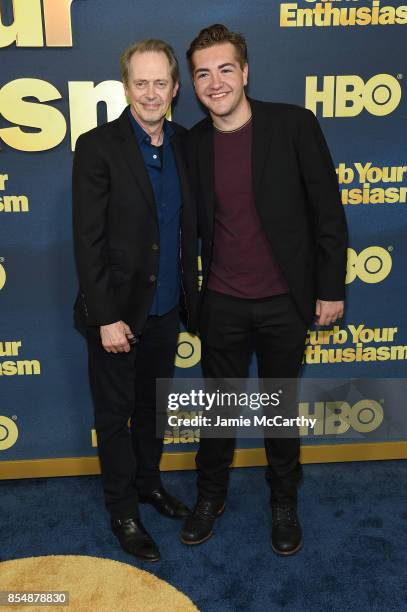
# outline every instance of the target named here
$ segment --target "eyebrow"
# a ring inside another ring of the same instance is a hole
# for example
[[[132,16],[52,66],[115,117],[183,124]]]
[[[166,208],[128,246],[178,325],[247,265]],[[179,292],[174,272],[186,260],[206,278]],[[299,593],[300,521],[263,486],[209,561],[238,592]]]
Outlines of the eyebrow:
[[[218,70],[228,66],[234,67],[233,66],[235,65],[233,63],[229,62],[217,66]],[[207,72],[211,69],[202,67],[195,70],[195,73],[203,72]]]
[[[133,82],[156,82],[160,81],[164,82],[168,82],[168,79],[163,77],[164,78],[160,78],[149,81],[147,79],[139,78],[135,78],[134,77]]]

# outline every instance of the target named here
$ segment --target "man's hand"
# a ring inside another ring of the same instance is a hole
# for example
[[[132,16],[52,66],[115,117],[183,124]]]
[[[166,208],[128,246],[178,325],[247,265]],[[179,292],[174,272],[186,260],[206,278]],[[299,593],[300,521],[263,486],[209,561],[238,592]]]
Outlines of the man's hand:
[[[335,322],[343,316],[344,310],[344,301],[326,301],[317,299],[316,304],[316,318],[315,323],[318,325],[329,325]]]
[[[117,353],[126,352],[126,353],[130,351],[130,346],[127,337],[133,335],[129,326],[124,321],[118,321],[118,322],[107,325],[100,326],[100,333],[102,345],[107,352]]]

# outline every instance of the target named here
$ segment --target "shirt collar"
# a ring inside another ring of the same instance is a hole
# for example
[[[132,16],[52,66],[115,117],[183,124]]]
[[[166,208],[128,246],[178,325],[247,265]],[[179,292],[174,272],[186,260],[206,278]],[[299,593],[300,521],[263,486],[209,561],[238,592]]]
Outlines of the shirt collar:
[[[133,115],[129,105],[128,109],[128,113],[132,127],[136,135],[139,144],[151,144],[151,139],[150,137],[135,119]],[[174,129],[170,122],[166,119],[164,119],[164,136],[163,145],[166,146],[169,144],[174,132]]]

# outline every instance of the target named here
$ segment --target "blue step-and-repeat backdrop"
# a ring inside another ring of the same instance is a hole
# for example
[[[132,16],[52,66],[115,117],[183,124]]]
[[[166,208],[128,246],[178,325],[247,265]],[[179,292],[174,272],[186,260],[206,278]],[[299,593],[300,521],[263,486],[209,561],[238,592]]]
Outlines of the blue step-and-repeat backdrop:
[[[202,27],[218,22],[245,34],[249,49],[250,80],[248,92],[254,98],[300,104],[312,110],[318,117],[333,155],[350,232],[347,311],[343,322],[324,332],[310,331],[305,354],[305,376],[337,378],[362,377],[404,377],[407,354],[407,218],[406,147],[407,7],[397,0],[349,0],[280,2],[276,0],[44,0],[0,0],[0,460],[90,456],[95,455],[92,406],[87,378],[85,341],[72,327],[72,307],[77,287],[72,250],[70,177],[73,151],[78,134],[118,115],[126,104],[119,78],[119,57],[122,50],[136,40],[154,36],[171,42],[181,61],[182,87],[172,117],[189,128],[204,115],[194,96],[184,55],[191,40]],[[200,342],[181,332],[176,360],[178,378],[199,376]],[[166,441],[168,451],[191,450],[196,433],[187,431]],[[367,396],[373,413],[381,398]]]

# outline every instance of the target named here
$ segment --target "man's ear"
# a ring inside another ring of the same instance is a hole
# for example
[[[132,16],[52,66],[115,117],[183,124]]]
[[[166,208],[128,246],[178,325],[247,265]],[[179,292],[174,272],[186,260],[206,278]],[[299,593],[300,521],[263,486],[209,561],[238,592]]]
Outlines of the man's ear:
[[[179,89],[180,83],[177,81],[174,86],[173,91],[172,97],[173,97],[174,99],[177,94]]]
[[[123,82],[123,86],[124,92],[127,102],[129,101],[129,95],[128,88],[126,84],[126,83]]]
[[[248,78],[249,70],[248,63],[245,63],[245,64],[242,71],[243,73],[243,77],[245,87],[246,86],[248,82]]]

